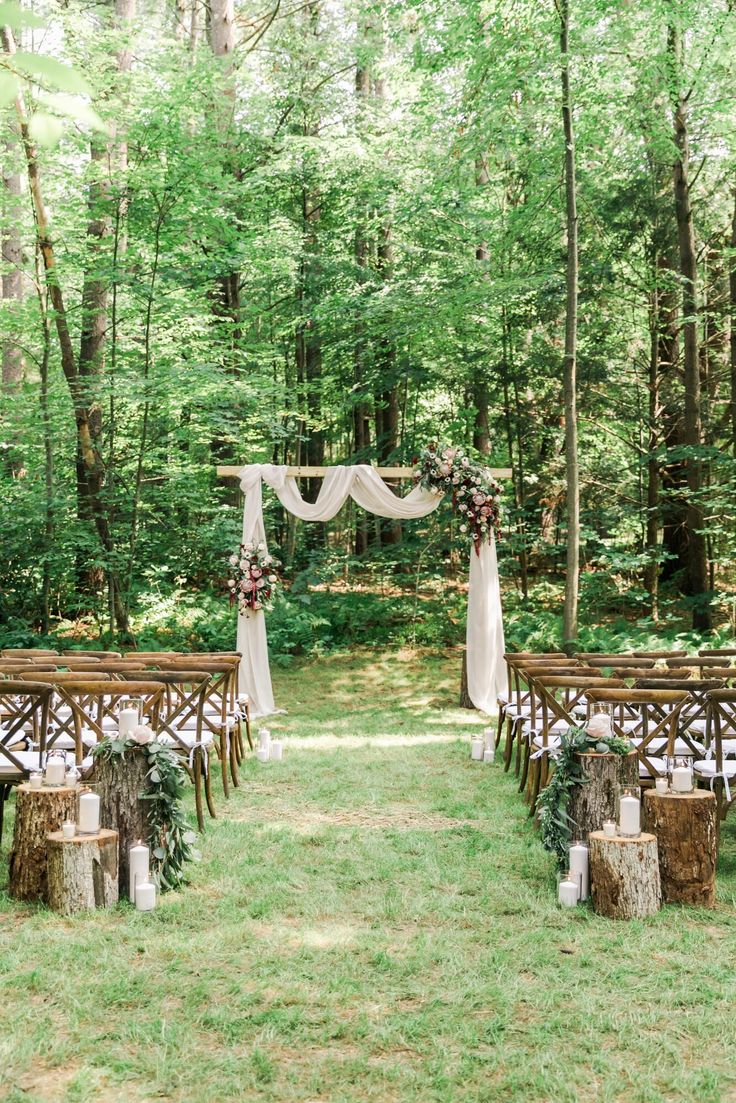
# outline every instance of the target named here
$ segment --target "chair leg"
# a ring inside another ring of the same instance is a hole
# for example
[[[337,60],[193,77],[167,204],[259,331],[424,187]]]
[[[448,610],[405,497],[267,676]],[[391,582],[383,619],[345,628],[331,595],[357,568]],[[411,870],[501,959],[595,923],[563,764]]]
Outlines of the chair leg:
[[[225,799],[229,799],[229,786],[228,773],[229,757],[227,747],[228,741],[226,727],[220,729],[219,750],[219,756],[221,768],[223,791]]]
[[[525,743],[523,765],[520,771],[519,792],[522,793],[525,791],[530,770],[531,752],[531,746]]]
[[[205,827],[203,811],[202,790],[202,761],[201,748],[197,748],[194,755],[193,772],[193,781],[195,789],[195,803],[198,827],[200,832],[204,832]]]
[[[495,741],[495,749],[497,750],[500,745],[506,712],[506,707],[500,704],[499,707],[498,722]]]
[[[239,741],[239,731],[234,729],[231,733],[230,738],[230,773],[233,786],[239,787],[238,766],[240,760],[238,751]]]
[[[515,774],[518,778],[521,769],[523,749],[522,742],[526,745],[526,742],[522,740],[523,732],[523,722],[519,720],[519,724],[516,735],[517,742],[516,751]]]
[[[541,763],[537,759],[534,764],[534,769],[530,771],[530,797],[529,818],[533,818],[536,814],[536,805],[540,790],[540,785],[542,770]]]
[[[504,752],[504,771],[508,773],[511,763],[515,732],[515,725],[514,720],[506,717],[506,734]]]
[[[246,734],[248,745],[250,750],[253,751],[254,747],[251,730],[250,713],[246,712],[245,724],[246,730]],[[242,737],[241,742],[242,744]]]
[[[204,787],[206,800],[209,813],[212,819],[216,819],[217,817],[211,787],[211,777],[212,773],[211,769],[207,769],[204,775]]]

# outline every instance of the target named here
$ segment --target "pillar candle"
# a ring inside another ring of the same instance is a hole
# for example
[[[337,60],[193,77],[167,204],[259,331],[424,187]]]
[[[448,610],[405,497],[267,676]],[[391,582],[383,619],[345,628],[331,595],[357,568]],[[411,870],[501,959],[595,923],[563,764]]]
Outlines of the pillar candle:
[[[608,820],[603,822],[603,832],[606,837],[615,837],[616,833],[616,822],[612,820]]]
[[[256,756],[258,761],[262,763],[268,762],[270,757],[270,747],[265,747],[259,746],[256,750]]]
[[[564,906],[571,907],[577,905],[579,898],[579,884],[568,876],[560,881],[558,889],[558,902]]]
[[[283,757],[283,742],[280,740],[272,740],[270,744],[270,752],[269,754],[270,760],[280,761]]]
[[[70,839],[75,837],[76,831],[76,823],[69,821],[62,822],[62,834],[65,839]]]
[[[495,741],[494,732],[491,727],[486,727],[483,731],[483,736],[486,749],[495,749]]]
[[[482,739],[478,738],[471,739],[471,759],[474,761],[482,761],[484,752],[484,744]]]
[[[589,851],[587,845],[581,842],[576,842],[570,847],[569,856],[569,866],[574,880],[579,874],[580,878],[580,900],[586,900],[589,895]]]
[[[137,709],[133,708],[122,708],[119,714],[119,733],[121,738],[127,738],[131,736],[134,729],[138,726],[139,718]]]
[[[43,775],[39,771],[35,771],[30,773],[29,779],[30,789],[40,789],[42,785]]]
[[[259,747],[268,750],[270,746],[271,739],[269,730],[265,728],[261,728],[258,733],[259,737]]]
[[[65,780],[66,768],[64,759],[60,757],[55,757],[47,759],[45,773],[45,784],[51,786],[62,786]]]
[[[156,889],[154,884],[149,881],[143,881],[136,884],[135,895],[135,901],[136,909],[140,911],[146,911],[153,910],[156,905]]]
[[[483,762],[487,764],[493,764],[495,757],[495,749],[492,747],[486,746],[483,755]]]
[[[672,788],[674,792],[690,792],[693,787],[692,772],[688,766],[676,766],[672,772]]]
[[[640,802],[638,797],[626,795],[621,797],[620,802],[619,825],[620,833],[625,836],[630,837],[635,837],[639,835],[641,830],[640,821]]]
[[[82,834],[98,834],[100,826],[100,798],[97,794],[90,792],[83,792],[79,798],[79,832]]]
[[[662,795],[666,795],[668,791],[668,781],[666,777],[658,777],[655,781],[655,787],[657,794]]]
[[[136,885],[149,879],[149,862],[150,856],[149,847],[140,840],[128,850],[129,868],[129,899],[134,903],[136,899]]]

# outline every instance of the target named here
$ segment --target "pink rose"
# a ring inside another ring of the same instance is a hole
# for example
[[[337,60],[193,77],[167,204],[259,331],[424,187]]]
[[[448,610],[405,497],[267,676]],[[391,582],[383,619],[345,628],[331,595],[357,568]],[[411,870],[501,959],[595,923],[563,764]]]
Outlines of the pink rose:
[[[241,585],[242,590],[247,593],[252,591],[254,587],[254,583],[250,580],[245,580]]]
[[[253,578],[259,578],[262,574],[262,570],[256,566],[251,569],[251,574]]]
[[[480,506],[483,505],[486,500],[485,495],[479,493],[475,493],[473,500],[475,504]]]

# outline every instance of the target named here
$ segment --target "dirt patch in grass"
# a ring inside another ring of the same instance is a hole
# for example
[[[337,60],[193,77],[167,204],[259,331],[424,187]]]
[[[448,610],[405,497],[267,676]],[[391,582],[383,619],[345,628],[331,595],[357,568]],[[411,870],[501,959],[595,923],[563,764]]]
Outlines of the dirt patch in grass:
[[[316,808],[300,807],[275,799],[266,806],[243,810],[236,816],[229,816],[230,821],[251,823],[265,830],[277,830],[288,829],[300,835],[309,835],[322,828],[333,827],[364,830],[427,831],[444,831],[466,826],[468,821],[429,812],[424,812],[410,805],[396,805],[379,809],[336,810],[328,813]]]

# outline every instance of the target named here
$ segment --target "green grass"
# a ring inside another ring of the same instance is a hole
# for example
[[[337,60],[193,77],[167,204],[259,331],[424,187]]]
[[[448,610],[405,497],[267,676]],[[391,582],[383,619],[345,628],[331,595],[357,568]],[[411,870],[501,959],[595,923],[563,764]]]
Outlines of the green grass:
[[[469,762],[466,738],[480,720],[455,708],[459,656],[404,652],[379,657],[365,653],[297,664],[275,674],[277,696],[290,710],[269,725],[289,738],[285,761],[265,767],[247,762],[240,787],[205,833],[202,860],[185,891],[165,896],[157,912],[139,916],[129,906],[70,920],[12,902],[4,891],[12,814],[6,831],[0,903],[0,1100],[72,1102],[164,1099],[192,1103],[235,1101],[470,1103],[723,1101],[736,1099],[734,992],[736,848],[732,823],[725,827],[716,912],[667,908],[647,922],[614,923],[581,908],[565,914],[555,906],[553,862],[542,850],[511,776]]]

